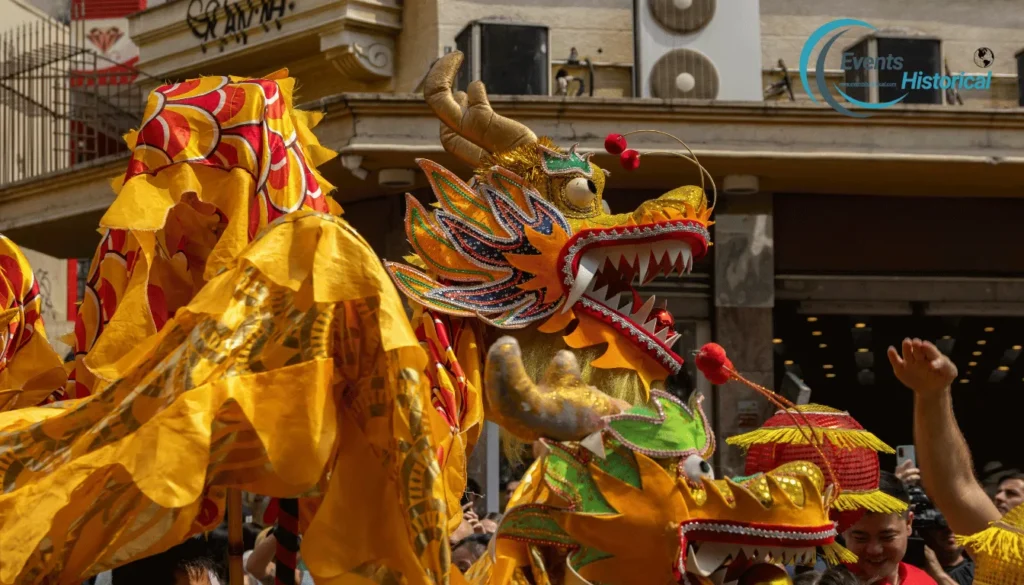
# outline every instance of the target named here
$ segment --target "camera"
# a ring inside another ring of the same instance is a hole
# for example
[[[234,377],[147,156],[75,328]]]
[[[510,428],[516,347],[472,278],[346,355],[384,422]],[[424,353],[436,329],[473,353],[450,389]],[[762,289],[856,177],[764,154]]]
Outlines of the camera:
[[[903,560],[906,563],[921,568],[926,566],[924,550],[926,544],[923,533],[935,529],[944,528],[948,525],[943,515],[932,503],[921,487],[917,486],[909,486],[908,491],[910,498],[910,510],[914,515],[912,523],[912,533],[908,540],[907,550]]]
[[[917,486],[912,486],[907,489],[910,497],[910,510],[914,515],[912,525],[914,536],[920,536],[920,531],[936,528],[943,528],[947,526],[945,518],[942,514],[932,503],[921,487]]]

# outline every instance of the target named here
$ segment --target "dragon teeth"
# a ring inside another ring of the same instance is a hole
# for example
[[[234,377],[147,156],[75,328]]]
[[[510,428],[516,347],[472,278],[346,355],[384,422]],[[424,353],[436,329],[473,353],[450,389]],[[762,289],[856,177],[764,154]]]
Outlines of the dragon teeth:
[[[581,258],[574,283],[563,308],[563,312],[568,311],[584,294],[599,269],[601,259],[591,253],[587,253]]]
[[[732,556],[736,549],[732,544],[709,542],[701,545],[697,551],[691,547],[687,556],[687,570],[703,577],[707,577],[719,569],[725,560]]]
[[[651,257],[650,253],[645,251],[639,255],[638,259],[639,267],[639,281],[643,284],[646,280],[650,265]]]
[[[656,300],[655,296],[651,296],[637,311],[636,313],[630,315],[630,318],[637,323],[644,323],[647,318],[650,314],[654,306]]]
[[[616,293],[616,294],[609,297],[610,298],[605,299],[604,304],[608,307],[614,310],[618,311],[618,308],[622,301],[622,293]]]

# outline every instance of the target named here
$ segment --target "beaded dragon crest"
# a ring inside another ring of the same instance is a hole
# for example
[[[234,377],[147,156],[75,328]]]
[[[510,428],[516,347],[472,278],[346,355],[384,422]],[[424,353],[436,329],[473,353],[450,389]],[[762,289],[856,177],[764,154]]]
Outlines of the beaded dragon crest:
[[[427,76],[424,88],[427,101],[442,122],[441,139],[446,149],[476,170],[473,180],[465,181],[434,162],[419,161],[437,201],[431,209],[409,195],[405,230],[413,252],[406,264],[388,263],[388,269],[400,290],[417,305],[440,314],[477,319],[488,327],[513,334],[537,357],[525,356],[528,370],[536,376],[558,350],[571,349],[585,366],[584,378],[615,396],[645,400],[651,385],[679,372],[684,360],[672,349],[678,337],[672,316],[654,297],[644,298],[636,289],[659,275],[687,274],[708,249],[711,210],[702,187],[680,187],[625,214],[609,214],[603,201],[608,173],[574,148],[562,149],[519,123],[492,112],[483,84],[474,81],[467,93],[452,93],[452,82],[463,58],[457,51],[440,59]]]

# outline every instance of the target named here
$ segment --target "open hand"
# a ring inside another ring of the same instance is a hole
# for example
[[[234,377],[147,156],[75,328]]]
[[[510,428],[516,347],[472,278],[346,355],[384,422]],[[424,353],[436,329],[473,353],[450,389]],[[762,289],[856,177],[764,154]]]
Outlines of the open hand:
[[[918,339],[904,339],[902,345],[902,357],[893,346],[888,348],[888,356],[897,379],[918,394],[935,394],[949,387],[958,375],[957,368],[948,357],[941,353],[934,344]]]

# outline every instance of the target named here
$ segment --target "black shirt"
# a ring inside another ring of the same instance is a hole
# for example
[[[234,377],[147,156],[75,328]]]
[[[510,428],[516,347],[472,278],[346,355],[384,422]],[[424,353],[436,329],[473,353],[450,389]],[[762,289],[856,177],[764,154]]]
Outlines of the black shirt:
[[[972,585],[974,580],[975,565],[973,560],[964,554],[964,561],[957,565],[952,567],[944,567],[945,573],[959,585]]]

